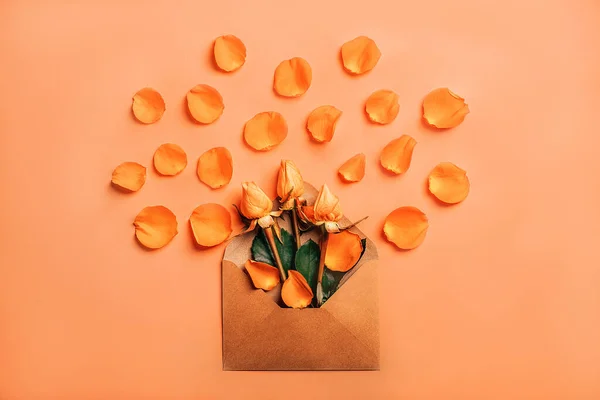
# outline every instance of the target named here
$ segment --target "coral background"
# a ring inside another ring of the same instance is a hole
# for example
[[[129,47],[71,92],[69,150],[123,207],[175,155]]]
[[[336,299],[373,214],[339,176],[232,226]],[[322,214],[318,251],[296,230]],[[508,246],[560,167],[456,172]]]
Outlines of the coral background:
[[[2,184],[0,223],[0,399],[367,399],[600,399],[600,208],[598,111],[600,107],[600,4],[595,0],[415,1],[370,0],[359,4],[340,0],[273,1],[2,1],[0,8],[0,177]],[[330,183],[349,219],[371,216],[360,227],[375,240],[380,250],[381,372],[226,373],[221,371],[220,264],[223,246],[204,252],[194,249],[186,219],[196,205],[206,202],[238,202],[241,181],[255,180],[272,194],[279,159],[294,158],[309,183]],[[137,194],[123,196],[108,185],[112,169],[126,159],[150,166],[154,150],[164,142],[176,142],[188,152],[189,167],[177,178],[160,178],[150,167],[147,185]],[[421,248],[401,253],[382,238],[382,222],[387,213],[402,205],[416,205],[430,216],[430,231]],[[430,131],[420,120],[420,101],[429,90],[444,85],[466,98],[471,110],[462,126],[447,132]],[[157,252],[144,251],[134,240],[133,218],[145,205],[162,204],[175,211],[181,232],[169,246]],[[468,170],[473,191],[463,204],[443,207],[426,193],[425,180],[430,168],[447,159]],[[242,124],[256,113],[273,109],[285,114],[291,130],[284,144],[269,153],[253,153],[241,140]],[[303,56],[313,65],[313,86],[297,100],[278,99],[271,90],[273,70],[281,60],[295,56]],[[353,78],[343,72],[338,57],[339,45],[360,34],[372,36],[384,53],[377,67],[365,77]],[[235,171],[231,185],[213,192],[195,177],[196,159],[205,149],[225,144],[233,153]],[[187,118],[184,94],[197,83],[208,83],[221,91],[227,105],[223,117],[211,126],[198,126]],[[240,36],[248,47],[247,65],[228,76],[214,70],[209,57],[213,38],[229,32]],[[377,164],[381,147],[404,132],[418,140],[411,168],[403,177],[387,176]],[[325,146],[311,143],[302,125],[314,107],[330,103],[345,111],[333,141]],[[390,88],[400,94],[401,111],[393,125],[368,125],[361,107],[372,90]],[[169,108],[161,121],[148,127],[135,122],[130,111],[132,94],[146,85],[161,91]],[[343,185],[335,175],[340,163],[361,151],[367,155],[367,176],[361,184]]]

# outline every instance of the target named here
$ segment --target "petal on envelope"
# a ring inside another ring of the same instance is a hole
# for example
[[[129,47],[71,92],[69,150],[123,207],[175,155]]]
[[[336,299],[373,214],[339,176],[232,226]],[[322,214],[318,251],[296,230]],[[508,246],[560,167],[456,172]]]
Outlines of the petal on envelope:
[[[343,44],[341,48],[341,53],[344,69],[353,74],[362,74],[371,70],[376,66],[381,56],[381,52],[373,40],[365,36],[360,36]]]
[[[470,183],[465,171],[451,162],[442,162],[435,167],[430,173],[428,179],[430,192],[437,198],[444,203],[453,204],[461,202],[468,196],[470,189]]]
[[[144,208],[135,218],[134,222],[136,239],[144,246],[150,249],[156,249],[161,248],[168,244],[177,234],[177,223],[176,216],[167,208],[163,206],[150,206]]]
[[[246,48],[243,42],[237,37],[233,35],[225,35],[217,38],[214,43],[213,53],[216,65],[222,70],[226,72],[232,72],[244,65],[246,58]]]
[[[399,112],[398,95],[392,91],[388,90],[378,90],[371,94],[368,98],[365,104],[365,110],[370,121],[380,124],[388,124],[394,121]]]
[[[338,169],[338,174],[342,181],[349,183],[356,182],[360,182],[364,178],[365,174],[366,158],[363,153],[359,153],[348,160]]]
[[[170,143],[167,143],[160,146],[154,153],[154,165],[157,172],[165,176],[173,176],[178,174],[186,168],[187,164],[187,157],[185,151],[178,145]]]
[[[244,131],[244,138],[246,143],[255,150],[262,151],[267,151],[278,145],[287,137],[288,129],[287,123],[281,114],[277,112],[263,112],[256,115],[245,124]]]
[[[274,74],[274,91],[281,96],[288,97],[296,97],[300,96],[306,92],[310,86],[312,81],[312,70],[307,61],[300,57],[296,57],[291,59],[282,61],[277,67]]]
[[[402,135],[401,137],[393,140],[384,147],[380,156],[380,163],[385,169],[396,174],[400,174],[404,173],[409,169],[411,162],[414,148],[417,143],[415,139],[408,135]]]
[[[463,98],[454,93],[447,88],[437,88],[425,96],[423,103],[423,116],[427,123],[438,128],[452,128],[457,126],[462,123],[465,117],[469,113],[469,109]]]
[[[283,284],[281,293],[282,299],[287,306],[293,308],[306,308],[311,302],[313,297],[313,293],[304,276],[295,270],[288,270],[288,277]]]
[[[231,216],[228,210],[220,204],[208,203],[199,206],[193,211],[189,219],[190,225],[197,244],[203,247],[212,247],[220,244],[227,240],[232,233],[231,220]]]
[[[224,108],[223,98],[219,92],[214,88],[208,85],[200,84],[193,87],[187,94],[187,102],[190,115],[198,122],[204,124],[209,124],[214,122],[222,115]]]
[[[358,261],[362,253],[362,246],[360,236],[347,230],[345,230],[339,233],[329,235],[329,241],[327,247],[325,259],[325,264],[327,268],[333,271],[345,272],[351,269]]]
[[[199,157],[197,167],[197,174],[200,180],[201,181],[213,189],[220,188],[228,184],[231,180],[233,172],[233,165],[231,153],[224,147],[216,147],[205,152]]]
[[[328,105],[324,105],[313,110],[310,114],[307,121],[307,129],[314,141],[322,143],[331,141],[334,135],[336,125],[343,112],[333,106]]]
[[[386,217],[384,225],[384,232],[387,240],[393,243],[400,249],[408,250],[416,248],[424,241],[429,225],[427,216],[422,211],[417,208],[408,206],[398,208],[392,212]]]
[[[148,87],[146,87],[138,91],[133,97],[132,111],[137,120],[146,124],[151,124],[156,122],[161,119],[166,109],[165,103],[160,93],[153,89]]]
[[[146,179],[146,168],[138,163],[132,162],[124,162],[115,168],[112,174],[112,183],[122,189],[133,192],[140,190],[144,184]]]
[[[248,272],[255,288],[269,291],[278,285],[280,281],[280,274],[278,269],[266,263],[249,260],[245,263],[246,272]]]

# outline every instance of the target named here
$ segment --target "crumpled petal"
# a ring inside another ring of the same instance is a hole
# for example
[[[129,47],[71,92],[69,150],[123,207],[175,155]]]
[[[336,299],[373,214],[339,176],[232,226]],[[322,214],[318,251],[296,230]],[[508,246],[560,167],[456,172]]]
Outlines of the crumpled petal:
[[[245,268],[249,275],[255,288],[267,291],[271,290],[279,284],[280,280],[280,273],[277,268],[265,263],[249,260],[245,264]]]
[[[344,230],[339,233],[329,234],[328,242],[325,259],[325,264],[329,270],[343,272],[350,270],[358,261],[362,253],[362,245],[360,236],[347,230]]]
[[[232,72],[244,65],[246,57],[246,48],[243,42],[237,37],[233,35],[225,35],[217,38],[214,43],[213,53],[216,65],[222,70],[226,72]]]
[[[187,157],[185,151],[178,145],[170,143],[167,143],[160,146],[154,153],[154,165],[157,172],[165,176],[173,176],[178,174],[186,168],[187,164]]]
[[[398,102],[399,96],[391,90],[378,90],[371,94],[368,98],[365,104],[365,110],[370,121],[379,124],[388,124],[394,121],[399,112],[399,106]]]
[[[194,209],[189,219],[190,225],[196,242],[199,246],[206,247],[212,247],[220,244],[227,240],[232,233],[231,220],[231,216],[228,210],[220,204],[208,203],[199,206]]]
[[[447,88],[438,88],[429,93],[424,99],[423,104],[423,116],[429,125],[439,128],[452,128],[457,126],[462,123],[466,115],[470,112],[468,107],[463,98],[454,93]]]
[[[165,103],[160,93],[153,89],[148,87],[146,87],[138,91],[133,97],[132,111],[137,120],[146,124],[151,124],[156,122],[161,119],[166,109]]]
[[[314,206],[310,205],[311,206],[305,205],[298,208],[298,212],[299,216],[303,221],[314,224],[317,222],[315,218],[314,210]]]
[[[341,54],[344,67],[346,71],[356,75],[365,73],[373,69],[378,62],[381,56],[381,52],[373,40],[365,36],[360,36],[343,44],[341,48]]]
[[[380,156],[380,163],[385,169],[396,174],[400,174],[404,173],[409,169],[411,162],[414,148],[417,143],[415,139],[408,135],[402,135],[401,137],[393,140],[384,147]]]
[[[263,112],[256,115],[245,124],[244,131],[244,138],[246,143],[255,150],[262,151],[268,151],[278,145],[287,137],[288,129],[287,123],[281,114],[277,112]]]
[[[144,184],[146,179],[146,168],[138,163],[132,162],[124,162],[115,168],[112,174],[112,184],[124,190],[134,192],[140,190]]]
[[[222,95],[214,88],[205,84],[200,84],[193,87],[187,94],[187,102],[190,115],[198,122],[204,124],[210,124],[217,120],[222,114],[224,110],[224,105]]]
[[[283,284],[281,293],[282,299],[287,306],[293,308],[306,308],[311,302],[313,297],[313,293],[304,276],[295,270],[288,270],[288,277]]]
[[[465,171],[451,162],[442,162],[435,167],[429,174],[429,190],[434,196],[444,203],[453,204],[461,202],[468,196],[470,189],[470,183]]]
[[[405,206],[396,209],[386,217],[384,225],[384,232],[387,240],[393,243],[400,249],[408,250],[416,248],[424,241],[429,225],[427,216],[422,211],[417,208],[409,206]]]
[[[150,249],[156,249],[161,248],[168,244],[178,233],[176,216],[167,208],[163,206],[150,206],[145,208],[135,217],[134,224],[136,237],[140,244]]]
[[[274,91],[281,96],[288,97],[298,97],[305,93],[310,87],[312,80],[312,70],[307,61],[299,57],[295,57],[291,59],[282,61],[277,67],[274,74]]]
[[[331,141],[334,135],[336,125],[343,112],[333,106],[328,105],[324,105],[313,110],[310,114],[307,121],[307,129],[314,141],[321,143]]]
[[[338,170],[338,174],[342,181],[349,183],[359,182],[365,177],[366,158],[365,154],[359,153],[354,156],[345,162]]]
[[[200,180],[208,186],[214,189],[220,188],[228,184],[231,180],[233,172],[233,165],[231,153],[224,147],[216,147],[205,152],[199,157],[197,167],[197,174]]]

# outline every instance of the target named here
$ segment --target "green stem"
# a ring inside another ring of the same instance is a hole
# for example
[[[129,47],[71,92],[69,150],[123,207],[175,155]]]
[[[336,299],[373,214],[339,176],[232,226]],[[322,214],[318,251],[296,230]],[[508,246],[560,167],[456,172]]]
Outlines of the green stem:
[[[276,245],[273,230],[273,226],[267,228],[263,228],[266,237],[272,252],[274,258],[278,268],[280,272],[282,283],[286,280],[287,276],[277,249]]]
[[[296,252],[300,247],[301,246],[300,239],[300,232],[297,211],[295,207],[294,209],[290,210],[290,212],[292,216],[292,223],[293,233],[295,238],[296,248]]]
[[[326,254],[329,238],[329,234],[323,225],[321,229],[322,233],[320,244],[320,256],[318,273],[317,288],[317,300],[319,307],[323,302],[322,280],[324,271]]]

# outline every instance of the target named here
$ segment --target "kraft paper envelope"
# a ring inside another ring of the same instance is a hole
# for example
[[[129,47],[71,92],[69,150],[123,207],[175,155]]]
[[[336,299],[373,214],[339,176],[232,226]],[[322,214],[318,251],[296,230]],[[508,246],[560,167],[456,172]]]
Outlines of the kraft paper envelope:
[[[251,244],[256,232],[251,232],[233,239],[225,250],[222,266],[223,370],[379,370],[379,322],[377,260],[377,251],[372,241],[367,238],[365,251],[359,263],[346,273],[337,290],[320,308],[294,309],[281,307],[277,304],[281,286],[269,292],[254,288],[249,277],[243,269],[245,263],[251,256]],[[307,184],[305,196],[311,205],[314,201],[316,190]],[[316,232],[301,235],[303,243],[310,238],[319,243]],[[351,222],[345,218],[340,222],[341,226],[348,226]],[[364,234],[355,227],[350,230],[365,238]],[[289,225],[282,221],[281,226],[291,232]]]

